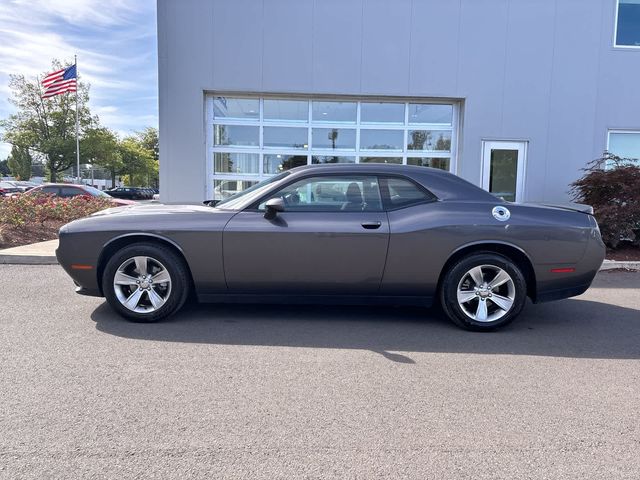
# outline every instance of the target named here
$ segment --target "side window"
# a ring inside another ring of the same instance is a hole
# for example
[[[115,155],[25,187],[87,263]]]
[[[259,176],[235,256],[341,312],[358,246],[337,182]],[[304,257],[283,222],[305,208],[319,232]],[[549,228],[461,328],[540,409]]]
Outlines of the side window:
[[[305,211],[309,212],[316,211],[382,211],[382,205],[377,177],[373,176],[348,176],[322,176],[306,178],[287,186],[268,198],[283,198],[286,211]],[[268,199],[266,199],[259,205],[258,210],[264,210],[264,205]]]
[[[60,196],[63,197],[72,197],[84,194],[84,192],[80,189],[73,187],[61,187],[60,190]]]
[[[422,203],[433,201],[436,197],[421,188],[411,181],[396,177],[381,178],[381,184],[383,193],[388,209],[393,209],[402,208]]]
[[[39,191],[43,194],[52,195],[58,195],[59,193],[59,188],[56,186],[45,186]]]

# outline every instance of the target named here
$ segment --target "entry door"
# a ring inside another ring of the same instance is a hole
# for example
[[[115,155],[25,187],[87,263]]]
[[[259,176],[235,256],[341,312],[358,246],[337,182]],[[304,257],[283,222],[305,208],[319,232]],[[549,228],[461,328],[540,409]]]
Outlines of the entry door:
[[[283,198],[286,209],[272,218],[265,218],[261,205],[256,210],[240,212],[229,221],[223,233],[223,252],[225,275],[229,291],[233,293],[366,295],[378,293],[384,269],[389,238],[389,222],[381,204],[376,177],[312,177],[296,182],[269,196]]]
[[[513,202],[523,201],[524,195],[524,182],[527,142],[497,141],[483,141],[482,168],[483,173],[482,184],[484,189],[505,200]]]

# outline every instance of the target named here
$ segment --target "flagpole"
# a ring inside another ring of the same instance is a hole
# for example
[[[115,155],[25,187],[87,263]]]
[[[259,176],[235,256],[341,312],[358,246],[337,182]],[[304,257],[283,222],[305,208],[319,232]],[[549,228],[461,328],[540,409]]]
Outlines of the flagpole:
[[[76,110],[76,122],[75,126],[76,140],[76,145],[77,167],[77,177],[78,183],[81,183],[80,168],[80,163],[79,140],[79,124],[78,101],[79,77],[77,66],[77,55],[74,55],[74,63],[76,71],[76,90],[75,94]]]

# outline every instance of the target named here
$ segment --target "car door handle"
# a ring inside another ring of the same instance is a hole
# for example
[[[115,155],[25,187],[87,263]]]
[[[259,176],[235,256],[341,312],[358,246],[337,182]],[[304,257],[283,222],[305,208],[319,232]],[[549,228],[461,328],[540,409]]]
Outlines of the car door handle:
[[[364,222],[361,224],[363,228],[368,229],[377,229],[381,226],[381,222],[379,221],[373,221],[371,222]]]

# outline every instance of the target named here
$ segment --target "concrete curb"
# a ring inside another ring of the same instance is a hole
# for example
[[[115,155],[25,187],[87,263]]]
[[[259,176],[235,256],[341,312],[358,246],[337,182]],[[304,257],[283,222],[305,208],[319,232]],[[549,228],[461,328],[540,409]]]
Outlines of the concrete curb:
[[[53,265],[58,264],[57,258],[55,256],[35,255],[27,255],[5,254],[0,254],[0,264],[29,265]]]
[[[604,260],[604,261],[599,271],[603,271],[617,269],[622,269],[632,271],[640,271],[640,261],[622,261]]]
[[[48,241],[38,242],[21,246],[8,248],[0,250],[0,264],[14,264],[47,265],[58,264],[55,254],[55,251],[58,246],[58,239],[54,239]]]

